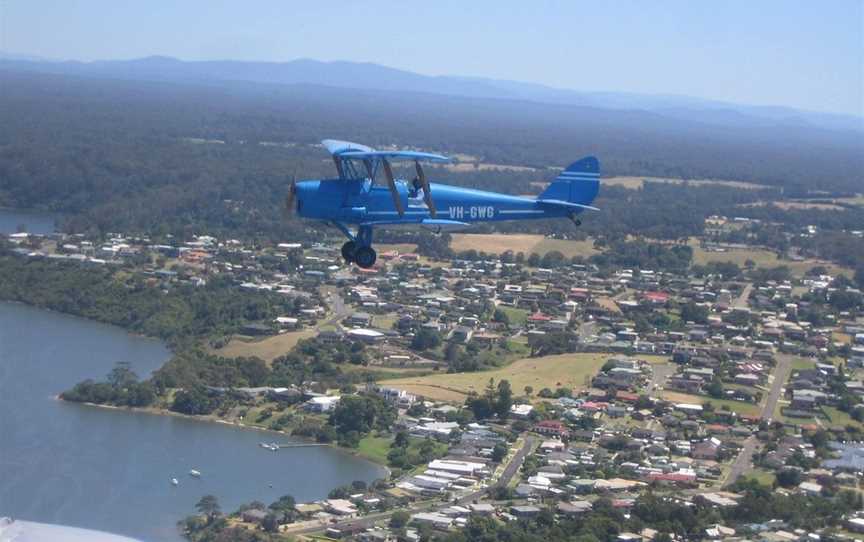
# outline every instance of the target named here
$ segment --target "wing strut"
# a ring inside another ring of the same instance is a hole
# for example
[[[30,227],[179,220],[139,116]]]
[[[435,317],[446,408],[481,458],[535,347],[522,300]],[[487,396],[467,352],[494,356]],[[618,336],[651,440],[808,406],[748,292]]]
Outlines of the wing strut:
[[[385,158],[381,160],[383,165],[386,178],[393,200],[394,206],[400,217],[404,216],[404,209],[402,205],[401,199],[396,186],[391,166],[388,160]]]
[[[423,190],[424,197],[424,201],[428,208],[432,218],[436,218],[436,209],[431,194],[430,186],[426,177],[423,169],[420,164],[419,160],[415,160],[415,166],[417,174]]]
[[[340,179],[344,179],[345,178],[341,159],[339,157],[337,154],[333,154],[332,157]]]

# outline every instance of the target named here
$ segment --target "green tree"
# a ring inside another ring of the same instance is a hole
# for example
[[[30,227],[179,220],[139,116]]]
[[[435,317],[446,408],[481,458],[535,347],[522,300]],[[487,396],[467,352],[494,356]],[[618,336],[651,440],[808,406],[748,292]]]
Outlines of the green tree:
[[[513,395],[510,384],[508,380],[502,380],[498,383],[497,390],[497,396],[494,405],[494,410],[500,419],[505,419],[509,416],[510,410],[513,404]]]
[[[416,332],[411,345],[412,349],[419,351],[427,350],[437,348],[441,343],[441,338],[439,333],[433,330],[422,328]]]
[[[492,461],[496,463],[500,463],[507,455],[508,449],[506,445],[498,441],[493,448],[491,456]]]
[[[393,529],[401,529],[405,527],[410,520],[410,515],[407,511],[401,510],[397,510],[391,515],[389,523],[389,527]]]
[[[212,522],[217,516],[221,514],[221,509],[217,498],[213,495],[205,495],[195,505],[198,512],[207,517],[208,524]]]

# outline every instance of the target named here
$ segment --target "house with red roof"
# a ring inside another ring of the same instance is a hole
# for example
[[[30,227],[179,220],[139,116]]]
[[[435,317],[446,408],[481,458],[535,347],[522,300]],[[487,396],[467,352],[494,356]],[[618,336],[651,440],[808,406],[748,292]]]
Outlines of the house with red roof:
[[[560,438],[567,438],[569,435],[569,431],[564,423],[558,420],[544,420],[536,423],[533,429],[536,432],[544,435],[553,436]]]

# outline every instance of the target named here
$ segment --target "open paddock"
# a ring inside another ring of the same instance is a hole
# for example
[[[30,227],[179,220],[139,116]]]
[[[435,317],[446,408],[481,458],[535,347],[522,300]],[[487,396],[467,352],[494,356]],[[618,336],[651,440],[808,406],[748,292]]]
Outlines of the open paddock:
[[[572,389],[585,389],[611,354],[574,353],[521,359],[507,366],[496,370],[465,373],[444,373],[415,378],[404,378],[382,381],[384,385],[404,390],[434,400],[462,403],[471,392],[482,393],[491,378],[496,382],[505,379],[509,381],[515,395],[524,395],[525,386],[531,386],[535,394],[544,388],[555,389],[561,387]]]
[[[601,252],[593,247],[593,240],[589,239],[583,241],[546,238],[542,235],[536,234],[453,234],[450,247],[456,252],[471,250],[481,251],[492,254],[500,254],[510,250],[515,254],[521,252],[527,256],[533,253],[543,255],[552,251],[559,251],[566,257],[581,256],[586,258]]]
[[[315,334],[315,329],[306,329],[298,331],[285,333],[261,339],[254,339],[246,337],[234,337],[222,348],[210,350],[214,354],[225,357],[258,357],[269,363],[278,357],[288,353],[301,339],[312,338]]]

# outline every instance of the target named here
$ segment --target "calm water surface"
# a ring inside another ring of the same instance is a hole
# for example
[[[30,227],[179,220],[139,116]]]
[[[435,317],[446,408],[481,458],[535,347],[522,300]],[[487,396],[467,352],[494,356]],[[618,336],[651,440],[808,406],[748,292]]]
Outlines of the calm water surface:
[[[301,502],[322,498],[334,487],[355,480],[370,481],[383,475],[381,467],[327,447],[302,448],[272,452],[259,448],[258,442],[277,440],[274,434],[182,418],[136,413],[64,403],[53,397],[84,378],[101,378],[119,361],[129,361],[140,376],[146,375],[164,363],[170,353],[160,342],[130,335],[114,327],[20,305],[0,302],[0,514],[27,520],[104,530],[148,541],[181,541],[174,523],[194,510],[194,505],[203,494],[215,494],[227,511],[246,501],[258,500],[268,503],[287,493],[293,495]],[[194,468],[204,473],[201,479],[190,478],[187,473]],[[172,488],[170,478],[177,477],[181,485]]]
[[[20,230],[30,233],[39,234],[48,234],[55,232],[55,216],[50,214],[33,211],[26,211],[6,209],[0,208],[0,234],[6,234],[15,233]]]

